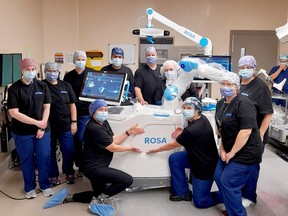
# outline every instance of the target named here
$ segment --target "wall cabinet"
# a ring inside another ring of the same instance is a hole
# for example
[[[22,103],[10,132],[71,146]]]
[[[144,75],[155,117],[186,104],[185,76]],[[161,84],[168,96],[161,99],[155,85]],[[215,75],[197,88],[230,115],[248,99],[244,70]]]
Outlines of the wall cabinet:
[[[12,53],[10,54],[0,54],[0,84],[1,86],[5,86],[14,82],[19,79],[20,79],[21,75],[20,69],[19,66],[19,62],[22,58],[22,54],[18,53]]]

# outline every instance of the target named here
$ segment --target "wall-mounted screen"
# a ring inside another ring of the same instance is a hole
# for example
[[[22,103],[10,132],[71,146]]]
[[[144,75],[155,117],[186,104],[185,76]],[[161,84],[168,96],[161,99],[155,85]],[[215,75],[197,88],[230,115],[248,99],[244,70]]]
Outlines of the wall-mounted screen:
[[[198,58],[202,60],[206,63],[217,63],[222,65],[226,70],[230,71],[232,70],[231,61],[231,56],[210,56],[195,55],[191,56],[188,57],[191,57]]]
[[[126,73],[119,72],[103,71],[105,72],[95,71],[90,71],[92,72],[87,72],[84,81],[80,95],[79,100],[91,102],[95,100],[96,99],[104,99],[107,103],[109,105],[120,105],[121,103],[123,93],[127,76]]]
[[[212,56],[196,55],[193,55],[188,57],[191,57],[198,58],[202,60],[206,63],[208,64],[211,63],[216,63],[221,65],[226,69],[224,70],[231,71],[232,71],[232,69],[231,56]],[[194,79],[200,79],[195,77]]]

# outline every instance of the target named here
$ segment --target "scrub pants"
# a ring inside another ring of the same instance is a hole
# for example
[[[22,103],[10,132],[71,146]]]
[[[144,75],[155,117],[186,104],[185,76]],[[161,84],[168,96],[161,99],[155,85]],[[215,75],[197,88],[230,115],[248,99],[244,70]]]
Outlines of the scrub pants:
[[[176,152],[171,154],[169,158],[169,163],[171,175],[171,189],[172,195],[177,196],[184,196],[191,195],[185,171],[185,168],[190,169],[190,164],[188,158],[188,151],[182,151]],[[213,184],[213,179],[203,180],[196,178],[190,170],[192,181],[193,189],[193,202],[196,208],[207,208],[218,204],[223,202],[222,198],[219,192],[210,192]]]
[[[49,180],[50,164],[50,132],[45,132],[41,139],[36,139],[35,134],[31,135],[19,135],[12,133],[13,138],[16,146],[16,149],[20,159],[23,178],[24,180],[24,187],[25,193],[35,189],[36,185],[35,178],[35,168],[34,155],[36,158],[38,170],[38,178],[40,189],[44,190],[51,187],[51,184]]]
[[[89,114],[84,116],[79,116],[77,120],[77,131],[75,135],[74,136],[74,161],[76,166],[80,168],[81,166],[81,159],[82,155],[83,141],[84,132],[86,124],[90,118]]]
[[[59,140],[60,150],[62,154],[62,171],[67,175],[75,174],[74,173],[73,164],[74,144],[73,137],[71,133],[71,131],[61,132],[57,131],[57,129],[55,130],[51,130],[51,169],[50,176],[51,178],[58,177],[59,175],[59,171],[57,162],[56,153],[57,140]]]
[[[84,175],[90,180],[93,190],[93,196],[96,197],[103,193],[109,196],[110,197],[115,195],[121,192],[127,188],[133,183],[133,179],[132,176],[122,171],[113,168],[107,167],[97,167],[97,168],[86,170],[84,170]],[[111,184],[107,187],[108,182],[109,183]]]
[[[217,165],[214,176],[215,180],[220,191],[223,197],[224,202],[227,212],[228,216],[246,216],[247,214],[246,210],[242,204],[242,193],[241,191],[251,176],[255,174],[260,164],[250,165],[245,165],[238,163],[234,162],[230,162],[227,164],[220,159],[220,158]]]
[[[257,202],[257,194],[256,192],[257,188],[257,184],[259,176],[260,168],[260,164],[258,164],[257,168],[251,174],[245,185],[242,189],[242,197],[248,199],[256,204]]]

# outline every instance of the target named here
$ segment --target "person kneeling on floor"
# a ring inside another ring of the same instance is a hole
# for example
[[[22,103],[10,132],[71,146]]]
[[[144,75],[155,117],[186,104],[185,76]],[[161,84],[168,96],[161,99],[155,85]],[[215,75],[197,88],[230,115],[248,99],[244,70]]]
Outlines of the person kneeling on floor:
[[[137,124],[132,126],[126,131],[120,135],[115,137],[107,119],[108,111],[107,102],[102,99],[98,99],[90,104],[89,109],[90,119],[87,123],[84,133],[84,147],[82,156],[83,172],[86,177],[90,180],[93,191],[83,192],[71,195],[69,193],[65,188],[56,193],[44,206],[44,208],[49,208],[63,203],[74,202],[90,203],[89,210],[96,215],[112,215],[116,212],[112,205],[113,200],[111,197],[121,192],[130,186],[133,182],[132,176],[120,170],[109,167],[113,157],[113,152],[122,152],[129,151],[137,153],[142,152],[138,148],[128,145],[120,145],[131,135],[135,135],[144,133],[144,129],[140,128]]]
[[[202,109],[202,104],[197,98],[193,97],[186,98],[182,107],[183,109],[183,114],[189,125],[183,129],[178,127],[175,132],[173,132],[172,137],[177,139],[175,141],[166,144],[158,148],[152,149],[148,151],[148,154],[152,154],[163,151],[171,150],[178,147],[184,146],[185,150],[173,153],[169,156],[169,163],[171,175],[171,190],[170,201],[192,201],[192,196],[195,207],[200,208],[207,208],[222,203],[222,198],[219,192],[210,192],[214,180],[213,179],[214,172],[217,164],[218,156],[219,158],[214,136],[213,130],[208,119],[203,115],[201,115]],[[191,190],[190,192],[185,170],[186,169],[190,169],[190,173],[193,187],[193,196]]]

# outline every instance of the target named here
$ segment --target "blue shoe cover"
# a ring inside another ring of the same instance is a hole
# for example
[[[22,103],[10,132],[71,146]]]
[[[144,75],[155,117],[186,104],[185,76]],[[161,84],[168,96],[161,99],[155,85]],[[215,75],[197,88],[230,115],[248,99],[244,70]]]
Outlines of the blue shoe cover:
[[[69,193],[67,189],[68,188],[64,188],[62,189],[52,196],[46,203],[43,207],[45,209],[49,208],[62,204],[64,199],[66,198]]]
[[[89,208],[90,212],[99,216],[113,216],[115,212],[115,210],[112,206],[112,205],[99,204],[93,203],[89,205]]]

